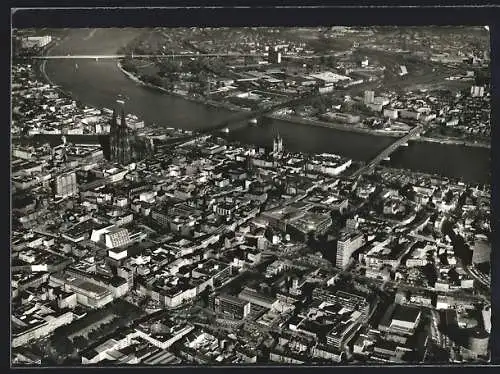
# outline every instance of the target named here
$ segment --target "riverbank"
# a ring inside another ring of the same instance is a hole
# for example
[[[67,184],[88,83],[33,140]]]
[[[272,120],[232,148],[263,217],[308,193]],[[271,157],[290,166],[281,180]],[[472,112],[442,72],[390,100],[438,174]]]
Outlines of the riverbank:
[[[275,114],[273,115],[267,115],[266,117],[279,120],[283,120],[291,122],[305,125],[321,127],[333,129],[343,131],[360,133],[378,136],[393,137],[397,138],[406,135],[407,132],[403,131],[394,131],[374,130],[334,123],[296,116],[286,115],[279,115]]]
[[[120,61],[118,61],[117,66],[122,73],[127,77],[136,83],[143,86],[160,91],[163,93],[196,103],[206,105],[215,108],[220,108],[234,112],[243,112],[243,110],[236,106],[226,103],[210,100],[203,98],[199,98],[183,94],[178,92],[172,91],[156,85],[142,81],[140,78],[124,69]]]
[[[322,121],[320,120],[301,117],[288,115],[268,115],[265,117],[280,120],[284,120],[295,123],[314,126],[329,128],[337,130],[361,133],[378,136],[400,138],[408,133],[405,131],[397,131],[375,130],[341,124]],[[479,142],[468,141],[457,139],[433,138],[432,137],[420,136],[421,137],[416,137],[411,140],[412,141],[453,145],[490,149],[492,145]]]
[[[339,123],[333,123],[320,120],[289,115],[269,114],[264,117],[276,120],[284,120],[292,123],[327,128],[341,131],[358,133],[384,137],[390,137],[397,138],[405,135],[406,131],[398,131],[376,130],[352,126]],[[120,61],[117,64],[118,69],[128,78],[137,84],[152,89],[157,90],[165,94],[176,97],[199,104],[206,105],[213,108],[221,108],[236,113],[245,111],[243,109],[234,105],[230,104],[184,94],[177,92],[168,90],[160,86],[145,82],[132,73],[124,69]],[[424,142],[473,147],[490,148],[490,145],[483,143],[477,143],[469,141],[450,139],[442,139],[422,136],[411,140],[420,142]]]
[[[480,148],[491,149],[491,145],[489,144],[478,142],[467,141],[458,139],[433,138],[429,137],[422,136],[411,140],[414,141],[434,143],[435,143],[451,145],[459,145],[469,147],[476,147]]]
[[[52,81],[48,76],[46,72],[46,65],[47,61],[48,60],[45,59],[41,60],[35,60],[34,65],[35,63],[35,71],[38,71],[42,76],[40,77],[52,86],[56,87],[57,90],[61,93],[67,96],[67,92],[64,91],[57,86]],[[46,56],[50,50],[51,50],[58,45],[59,41],[53,41],[45,48],[44,48],[42,52],[43,56]]]
[[[295,123],[334,129],[344,131],[355,132],[380,136],[400,137],[406,134],[406,132],[398,132],[379,130],[364,129],[362,128],[333,123],[310,119],[302,117],[286,115],[270,114],[264,117],[279,120],[284,120]],[[217,108],[223,108],[235,112],[244,112],[242,108],[229,104],[211,100],[203,99],[177,93],[156,85],[142,81],[140,78],[124,69],[119,60],[117,66],[123,74],[136,83],[143,86],[161,91],[161,92],[187,100]]]
[[[445,178],[452,183],[456,184],[464,182],[460,178],[452,177],[444,177],[436,173],[418,171],[402,168],[397,168],[389,166],[381,165],[380,164],[376,166],[376,170],[382,173],[385,172],[402,175],[410,175],[414,177],[432,178],[441,179]]]
[[[126,107],[127,111],[136,115],[150,125],[155,123],[158,128],[166,126],[194,131],[207,128],[213,123],[220,123],[231,116],[231,111],[200,104],[138,84],[125,75],[118,67],[116,61],[82,61],[78,69],[74,69],[72,64],[64,60],[47,60],[46,72],[51,81],[86,106],[98,108],[112,108],[116,106],[116,99],[121,96],[127,98]],[[290,151],[316,154],[325,152],[334,153],[359,161],[368,160],[390,144],[395,139],[389,136],[375,136],[349,131],[342,131],[325,127],[295,124],[284,120],[263,118],[268,124],[261,127],[245,126],[227,134],[228,140],[248,144],[269,146],[277,132],[283,137],[285,148]],[[424,141],[409,141],[409,147],[401,147],[386,164],[399,168],[434,173],[449,177],[461,177],[472,183],[487,183],[490,178],[491,157],[489,148],[455,146]],[[127,31],[110,29],[101,29],[88,40],[83,40],[90,30],[71,30],[68,37],[58,40],[58,46],[50,50],[49,54],[59,55],[85,53],[108,55],[115,53],[117,46],[127,42],[125,39],[132,38],[133,31],[126,35]]]
[[[282,120],[298,124],[326,128],[348,132],[358,133],[383,137],[399,137],[405,134],[405,132],[392,132],[381,130],[375,130],[367,129],[341,124],[327,122],[315,119],[311,119],[295,116],[287,115],[269,114],[264,117],[276,120]],[[121,73],[136,84],[156,90],[168,95],[199,104],[205,105],[212,108],[219,108],[230,111],[234,113],[243,112],[243,109],[223,103],[187,96],[180,93],[171,92],[161,87],[146,83],[141,80],[136,76],[127,71],[122,66],[118,61],[117,66]],[[452,145],[488,149],[492,148],[489,144],[483,143],[479,143],[457,139],[445,139],[422,136],[411,140],[421,143],[428,143]],[[64,90],[53,82],[48,75],[45,68],[48,60],[43,60],[34,63],[36,71],[40,73],[43,80],[52,85],[64,96],[72,97],[72,92]],[[42,53],[47,54],[63,40],[58,40],[50,44]]]
[[[74,99],[72,93],[68,91],[63,90],[60,86],[56,85],[50,78],[46,71],[47,58],[42,60],[35,60],[34,65],[35,63],[34,71],[41,74],[40,78],[52,86],[63,96]],[[59,40],[55,40],[47,45],[42,51],[43,56],[45,56],[54,48],[67,37],[66,35],[63,39]]]

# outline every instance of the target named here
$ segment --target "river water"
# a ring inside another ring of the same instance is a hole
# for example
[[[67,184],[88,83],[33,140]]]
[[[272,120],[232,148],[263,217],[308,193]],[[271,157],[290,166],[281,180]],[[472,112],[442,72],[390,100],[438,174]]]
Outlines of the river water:
[[[85,104],[100,108],[105,107],[114,108],[119,94],[126,98],[125,110],[138,116],[148,123],[187,129],[199,129],[206,128],[230,116],[231,112],[225,109],[212,107],[167,94],[137,84],[125,76],[119,69],[115,60],[78,60],[77,67],[74,60],[47,60],[45,71],[51,81]],[[357,160],[368,160],[393,141],[392,137],[379,136],[304,125],[281,120],[269,120],[267,125],[260,127],[245,127],[229,134],[230,139],[252,144],[270,145],[274,136],[279,133],[284,140],[285,147],[292,151],[316,153],[326,152],[335,153]],[[485,148],[418,142],[410,142],[409,147],[402,147],[392,155],[389,165],[396,167],[431,173],[464,180],[473,183],[488,183],[490,178],[490,150]],[[112,54],[135,37],[140,30],[134,29],[100,29],[94,32],[83,30],[75,30],[49,53],[53,55],[80,54]]]

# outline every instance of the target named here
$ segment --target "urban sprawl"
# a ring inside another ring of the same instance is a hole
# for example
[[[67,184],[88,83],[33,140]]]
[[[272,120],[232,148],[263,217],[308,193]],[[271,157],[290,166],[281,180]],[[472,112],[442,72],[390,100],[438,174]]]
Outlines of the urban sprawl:
[[[17,57],[12,66],[12,133],[11,170],[12,212],[11,256],[12,284],[11,332],[12,362],[17,365],[102,364],[180,365],[209,364],[320,364],[488,362],[491,326],[490,253],[490,187],[376,164],[369,166],[332,153],[308,154],[290,152],[278,131],[272,144],[262,147],[227,141],[230,125],[209,133],[146,125],[140,118],[123,110],[124,98],[117,98],[116,109],[87,107],[44,80],[34,56],[43,53],[57,37],[16,35]],[[319,52],[305,42],[297,42],[271,29],[261,33],[258,29],[151,29],[125,48],[118,64],[139,83],[156,85],[174,94],[250,113],[284,103],[295,97],[309,97],[312,101],[278,109],[270,115],[300,119],[313,125],[352,127],[358,131],[390,133],[396,138],[418,128],[417,137],[479,146],[489,140],[489,85],[476,81],[488,58],[483,50],[466,50],[467,38],[447,43],[447,50],[425,54],[419,51],[442,39],[401,33],[410,63],[388,67],[362,49],[377,40],[377,31],[333,28],[326,30],[324,38],[350,35],[357,40],[345,47],[347,53],[315,58]],[[416,87],[404,92],[383,86],[383,76],[391,69],[395,81],[404,79],[415,64],[410,57],[420,58],[446,75],[445,83],[460,84],[455,95],[440,87]],[[161,53],[166,56],[193,53],[224,56],[194,58],[135,57]],[[383,37],[377,53],[402,47]],[[369,83],[374,87],[354,93],[348,90]],[[262,126],[258,115],[247,122],[251,126]],[[230,54],[244,54],[258,57],[234,57]]]

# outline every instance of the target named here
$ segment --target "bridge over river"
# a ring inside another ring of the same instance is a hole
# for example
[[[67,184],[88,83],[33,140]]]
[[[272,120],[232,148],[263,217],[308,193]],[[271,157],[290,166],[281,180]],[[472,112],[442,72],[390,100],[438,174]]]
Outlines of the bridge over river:
[[[197,131],[199,133],[214,133],[226,129],[230,130],[230,126],[243,121],[261,117],[265,115],[281,109],[295,106],[306,103],[315,98],[322,95],[319,93],[308,93],[298,97],[271,105],[265,105],[253,110],[249,111],[238,112],[228,118],[222,120],[210,125],[205,129]]]
[[[188,58],[211,57],[258,57],[260,58],[267,57],[267,54],[255,54],[233,53],[176,53],[172,54],[133,54],[129,55],[123,54],[111,54],[107,55],[99,54],[81,54],[75,55],[71,54],[61,55],[47,55],[33,56],[29,58],[37,60],[43,60],[66,59],[72,60],[89,59],[102,60],[130,58],[145,59],[156,59],[160,58],[164,59],[179,58]]]
[[[391,154],[401,146],[407,144],[412,138],[420,136],[424,129],[423,125],[417,125],[411,129],[408,133],[394,142],[384,149],[379,153],[365,165],[360,168],[350,175],[350,178],[354,179],[363,174],[371,171],[383,160],[389,158]]]

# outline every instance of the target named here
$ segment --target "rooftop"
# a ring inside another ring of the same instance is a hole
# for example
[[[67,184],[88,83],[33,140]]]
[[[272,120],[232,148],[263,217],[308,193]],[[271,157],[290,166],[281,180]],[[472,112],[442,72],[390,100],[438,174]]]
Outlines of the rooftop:
[[[418,317],[421,313],[420,309],[410,306],[401,305],[397,304],[392,315],[392,320],[397,320],[414,323],[416,322]]]

